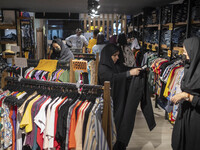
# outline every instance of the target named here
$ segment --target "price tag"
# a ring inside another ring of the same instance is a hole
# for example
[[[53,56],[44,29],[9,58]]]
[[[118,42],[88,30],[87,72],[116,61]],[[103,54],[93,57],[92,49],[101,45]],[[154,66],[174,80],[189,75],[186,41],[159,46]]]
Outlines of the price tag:
[[[154,45],[152,45],[152,51],[156,51],[156,46]]]
[[[15,57],[14,59],[15,63],[16,66],[21,67],[27,67],[27,59],[25,58],[19,58]]]
[[[178,55],[182,55],[183,53],[183,48],[180,48],[179,51]]]
[[[173,29],[173,23],[169,23],[169,30],[172,31]]]
[[[171,57],[171,50],[168,50],[168,57]]]
[[[147,49],[151,49],[149,47],[150,43],[147,43]]]

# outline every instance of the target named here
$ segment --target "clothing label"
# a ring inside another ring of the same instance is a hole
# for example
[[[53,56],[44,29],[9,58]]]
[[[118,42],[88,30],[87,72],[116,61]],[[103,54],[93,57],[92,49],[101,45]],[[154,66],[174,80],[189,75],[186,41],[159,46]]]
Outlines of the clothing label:
[[[18,46],[11,46],[11,51],[16,52],[14,53],[20,52],[20,47]]]
[[[168,50],[168,57],[171,57],[171,50]]]
[[[173,23],[169,23],[169,30],[171,30],[172,32],[173,28]]]
[[[15,65],[19,67],[27,67],[27,59],[25,58],[19,58],[15,57]]]

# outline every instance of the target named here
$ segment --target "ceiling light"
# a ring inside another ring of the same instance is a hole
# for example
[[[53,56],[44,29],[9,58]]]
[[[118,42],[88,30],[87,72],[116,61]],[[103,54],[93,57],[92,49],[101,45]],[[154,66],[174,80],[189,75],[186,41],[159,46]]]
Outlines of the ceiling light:
[[[95,9],[92,9],[92,12],[95,13]]]
[[[99,11],[95,11],[95,14],[99,13],[97,12]]]
[[[98,5],[97,8],[98,10],[100,7],[100,5]]]

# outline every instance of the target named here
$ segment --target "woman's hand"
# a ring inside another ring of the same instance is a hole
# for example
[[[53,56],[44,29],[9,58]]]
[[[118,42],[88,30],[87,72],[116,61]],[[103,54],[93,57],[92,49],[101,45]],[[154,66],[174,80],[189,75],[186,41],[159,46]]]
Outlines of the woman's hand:
[[[193,98],[192,94],[191,96],[190,94],[188,98],[188,93],[184,92],[180,92],[182,93],[177,94],[171,98],[171,101],[175,104],[177,104],[180,100],[185,99],[189,99],[187,100],[191,102]]]
[[[141,68],[140,68],[135,68],[130,70],[130,74],[131,76],[138,75],[139,75],[141,69],[142,70]]]

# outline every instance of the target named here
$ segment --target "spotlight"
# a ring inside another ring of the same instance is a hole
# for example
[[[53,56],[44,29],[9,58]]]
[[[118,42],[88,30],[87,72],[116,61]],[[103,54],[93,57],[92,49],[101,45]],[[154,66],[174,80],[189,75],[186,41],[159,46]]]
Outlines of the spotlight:
[[[100,7],[100,5],[98,5],[97,8],[98,10]]]
[[[95,11],[95,14],[99,13],[97,12],[99,11]]]
[[[96,12],[95,9],[92,9],[92,12],[95,13]]]

